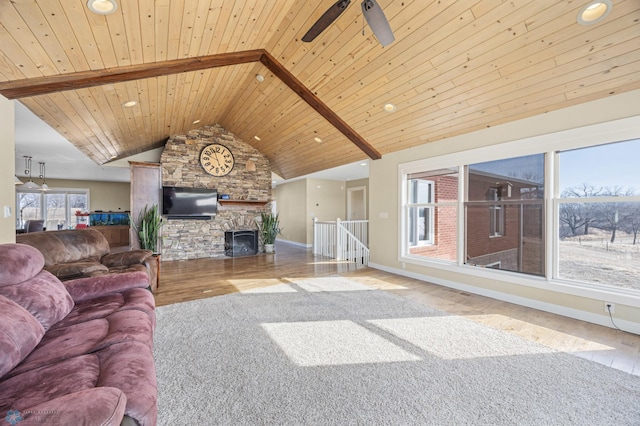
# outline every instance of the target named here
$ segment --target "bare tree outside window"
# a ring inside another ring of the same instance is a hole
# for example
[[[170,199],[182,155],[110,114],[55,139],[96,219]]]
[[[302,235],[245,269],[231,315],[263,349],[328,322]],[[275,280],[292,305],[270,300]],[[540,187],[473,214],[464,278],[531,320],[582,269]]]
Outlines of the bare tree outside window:
[[[581,235],[582,234],[588,234],[590,225],[596,220],[596,213],[591,205],[585,203],[580,204],[566,204],[561,207],[559,221],[566,228],[561,230],[561,237]],[[596,188],[595,186],[585,183],[580,186],[567,188],[561,192],[561,198],[585,198],[602,196],[603,188]]]
[[[37,191],[24,191],[17,188],[16,195],[16,229],[22,229],[26,220],[45,220],[45,227],[49,230],[56,230],[74,226],[73,219],[77,210],[84,212],[89,212],[89,192],[83,189],[63,190],[58,190],[54,189],[45,192]]]
[[[638,244],[638,235],[640,232],[640,203],[631,203],[624,209],[622,214],[621,229],[628,234],[632,235],[632,245]]]
[[[34,220],[41,219],[40,198],[40,193],[25,192],[23,193],[19,193],[18,196],[19,223],[17,225],[19,229],[23,228],[26,220]]]

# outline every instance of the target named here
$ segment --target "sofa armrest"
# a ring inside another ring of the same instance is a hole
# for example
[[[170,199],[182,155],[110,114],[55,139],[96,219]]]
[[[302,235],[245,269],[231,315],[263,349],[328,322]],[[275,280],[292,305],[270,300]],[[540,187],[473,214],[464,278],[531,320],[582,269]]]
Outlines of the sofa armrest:
[[[124,417],[127,399],[124,393],[119,389],[112,387],[97,387],[71,393],[25,409],[21,411],[13,410],[6,415],[8,423],[10,413],[17,422],[12,424],[21,424],[24,420],[24,424],[45,424],[78,425],[85,424],[111,426],[120,425]]]
[[[140,249],[123,252],[113,253],[107,254],[101,258],[101,263],[109,268],[114,267],[122,266],[126,266],[134,264],[143,264],[148,258],[152,256],[153,252],[150,250]]]
[[[134,288],[147,288],[149,285],[149,277],[147,273],[143,271],[127,272],[114,274],[110,274],[65,281],[63,283],[75,302],[77,302],[113,293],[117,293]]]

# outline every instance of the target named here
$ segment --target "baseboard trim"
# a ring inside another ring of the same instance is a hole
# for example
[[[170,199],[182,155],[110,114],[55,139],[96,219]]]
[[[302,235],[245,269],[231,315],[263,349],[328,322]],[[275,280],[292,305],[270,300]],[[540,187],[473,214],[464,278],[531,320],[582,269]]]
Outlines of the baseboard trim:
[[[312,248],[312,245],[308,244],[304,244],[299,242],[287,240],[277,239],[276,242],[281,243],[283,243],[291,245],[308,249]]]
[[[474,286],[454,281],[447,280],[411,272],[374,263],[369,263],[369,267],[398,275],[423,281],[446,287],[479,295],[555,314],[583,321],[611,328],[615,328],[612,324],[608,315],[601,315],[564,306],[549,303],[484,288]],[[640,335],[640,323],[614,318],[614,320],[617,326],[623,331]]]

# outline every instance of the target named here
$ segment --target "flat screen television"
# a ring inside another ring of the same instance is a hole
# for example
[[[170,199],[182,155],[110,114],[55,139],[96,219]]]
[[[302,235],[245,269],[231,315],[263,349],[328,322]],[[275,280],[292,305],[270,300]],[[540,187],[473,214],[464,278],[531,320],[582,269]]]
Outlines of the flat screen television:
[[[172,218],[208,217],[213,216],[217,213],[217,189],[199,188],[167,187],[163,187],[163,215]]]

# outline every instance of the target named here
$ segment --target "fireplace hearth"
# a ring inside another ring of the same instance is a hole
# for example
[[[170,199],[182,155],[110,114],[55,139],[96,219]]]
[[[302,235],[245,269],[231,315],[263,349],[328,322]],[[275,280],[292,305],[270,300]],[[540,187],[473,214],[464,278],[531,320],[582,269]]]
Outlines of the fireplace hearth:
[[[258,252],[258,230],[237,230],[233,231],[225,231],[225,255],[231,257],[235,257],[256,255]]]

